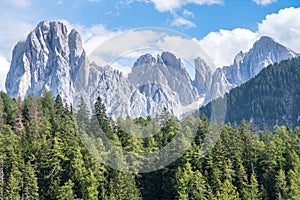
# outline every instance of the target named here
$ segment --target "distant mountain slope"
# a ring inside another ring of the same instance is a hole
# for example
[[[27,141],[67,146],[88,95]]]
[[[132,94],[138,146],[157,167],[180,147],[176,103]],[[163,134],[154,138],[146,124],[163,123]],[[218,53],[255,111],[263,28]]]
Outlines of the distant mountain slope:
[[[271,38],[265,36],[258,40],[247,53],[238,53],[233,65],[213,70],[206,61],[199,57],[194,59],[195,77],[191,77],[184,65],[184,61],[171,52],[162,52],[155,57],[148,53],[139,57],[133,65],[131,73],[127,76],[110,66],[99,66],[95,63],[90,62],[82,45],[82,40],[79,33],[75,30],[68,31],[66,26],[60,22],[50,22],[44,21],[39,23],[35,29],[29,33],[25,41],[19,42],[14,48],[10,68],[6,80],[6,89],[9,96],[25,98],[29,94],[36,96],[41,96],[44,90],[48,89],[55,97],[59,93],[64,103],[71,103],[75,108],[81,96],[83,96],[91,109],[97,97],[101,97],[107,109],[107,114],[113,118],[130,116],[134,118],[139,117],[154,116],[166,108],[173,114],[179,117],[187,113],[196,110],[199,106],[209,102],[213,99],[223,95],[231,89],[245,82],[254,76],[263,68],[270,64],[298,56],[298,54],[276,42]]]
[[[236,56],[232,65],[220,68],[215,71],[212,77],[212,82],[210,92],[211,96],[207,96],[206,103],[214,99],[223,95],[231,89],[244,83],[256,75],[264,68],[270,65],[270,64],[277,63],[283,60],[294,58],[299,56],[299,54],[288,48],[279,43],[271,38],[266,36],[262,36],[259,40],[254,43],[252,48],[247,52],[239,52]]]
[[[300,58],[292,58],[294,59],[282,61],[278,64],[276,63],[264,69],[254,78],[239,87],[233,89],[227,94],[225,96],[227,103],[227,108],[226,121],[232,123],[236,122],[239,123],[244,119],[258,127],[261,128],[267,127],[272,130],[277,125],[287,125],[292,128],[300,124]],[[200,108],[200,112],[210,116],[212,102],[203,107]],[[214,101],[220,101],[220,99]]]

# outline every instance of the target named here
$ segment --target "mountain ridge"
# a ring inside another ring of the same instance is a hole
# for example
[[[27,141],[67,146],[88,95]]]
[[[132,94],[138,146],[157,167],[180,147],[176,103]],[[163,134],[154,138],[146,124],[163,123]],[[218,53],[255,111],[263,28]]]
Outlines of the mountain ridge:
[[[200,108],[200,113],[204,113],[208,118],[211,114],[211,107],[214,103],[218,104],[218,101],[222,101],[226,100],[227,104],[226,122],[235,123],[240,124],[244,119],[250,123],[255,127],[262,129],[266,127],[270,130],[274,130],[276,126],[287,125],[292,128],[300,125],[300,111],[299,107],[300,97],[300,86],[299,82],[300,78],[300,57],[281,61],[280,63],[275,63],[265,68],[254,77],[247,82],[233,89],[223,97],[217,99],[203,107]]]
[[[211,85],[211,97],[205,100],[207,103],[213,99],[222,96],[233,88],[238,86],[246,82],[257,75],[261,70],[271,64],[278,63],[283,60],[298,57],[300,54],[297,53],[277,42],[273,39],[267,36],[263,36],[254,43],[252,47],[248,52],[244,52],[240,51],[235,57],[232,65],[223,67],[216,70],[213,75],[213,82],[216,83]]]
[[[298,54],[279,44],[272,39],[264,36],[254,44],[252,49],[245,53],[241,52],[237,55],[232,65],[212,71],[210,66],[200,57],[194,59],[195,73],[195,79],[192,80],[182,61],[171,52],[163,52],[155,57],[150,54],[141,55],[133,64],[131,73],[127,77],[110,66],[99,66],[90,62],[82,45],[81,35],[74,28],[69,32],[64,24],[60,22],[50,22],[42,21],[37,26],[27,37],[25,41],[19,42],[14,48],[11,65],[6,81],[6,89],[10,96],[23,98],[28,94],[36,96],[41,96],[44,90],[48,89],[54,96],[60,94],[64,102],[76,105],[80,96],[85,96],[90,109],[99,95],[107,107],[108,115],[116,118],[122,116],[140,117],[153,116],[165,108],[177,116],[183,115],[186,110],[182,108],[197,109],[195,102],[201,102],[205,104],[218,97],[223,95],[231,89],[245,82],[257,74],[262,68],[266,67],[264,63],[273,63],[288,58],[298,56]],[[254,60],[259,57],[258,61]]]

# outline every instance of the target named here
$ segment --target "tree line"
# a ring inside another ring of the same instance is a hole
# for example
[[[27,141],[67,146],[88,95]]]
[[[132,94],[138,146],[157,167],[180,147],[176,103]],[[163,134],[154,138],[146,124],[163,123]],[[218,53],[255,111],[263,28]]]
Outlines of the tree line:
[[[210,116],[213,105],[225,100],[227,104],[226,122],[230,122],[232,123],[236,122],[239,124],[244,120],[250,122],[253,128],[262,129],[267,128],[273,131],[276,126],[286,125],[292,128],[300,125],[300,108],[299,104],[300,100],[300,57],[275,63],[265,68],[255,77],[242,85],[233,89],[223,97],[215,100],[205,106],[200,108],[200,112],[205,114],[206,116]]]
[[[101,146],[101,137],[99,127],[105,134],[111,143],[127,151],[142,152],[149,152],[156,151],[172,141],[184,125],[165,109],[158,116],[157,125],[155,119],[150,117],[133,119],[128,117],[124,119],[120,118],[115,121],[107,117],[105,107],[100,97],[96,100],[93,112],[90,114],[82,97],[77,109],[64,103],[59,95],[54,100],[50,92],[45,91],[41,98],[29,96],[23,100],[10,98],[6,93],[0,92],[0,200],[35,199],[58,199],[62,200],[73,199],[106,199],[110,200],[141,199],[216,199],[220,200],[239,199],[300,199],[300,127],[292,130],[285,126],[277,127],[274,132],[264,130],[254,134],[245,121],[239,125],[227,123],[222,129],[220,136],[212,150],[205,157],[201,158],[201,145],[209,132],[210,122],[203,116],[187,116],[191,119],[197,119],[196,135],[185,154],[173,163],[159,170],[146,173],[134,173],[119,171],[106,166],[97,160],[83,143],[91,139]],[[147,138],[134,137],[135,126],[144,127],[152,123],[157,127],[157,134]],[[82,139],[82,132],[86,137]]]

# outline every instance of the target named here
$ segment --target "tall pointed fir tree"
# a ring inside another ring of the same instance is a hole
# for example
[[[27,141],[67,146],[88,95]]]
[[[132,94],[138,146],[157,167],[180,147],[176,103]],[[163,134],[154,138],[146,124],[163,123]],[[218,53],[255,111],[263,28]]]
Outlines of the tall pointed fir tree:
[[[35,200],[39,199],[39,195],[38,182],[34,168],[32,166],[30,161],[28,161],[25,166],[25,168],[23,172],[23,184],[22,195],[22,199],[27,200]]]

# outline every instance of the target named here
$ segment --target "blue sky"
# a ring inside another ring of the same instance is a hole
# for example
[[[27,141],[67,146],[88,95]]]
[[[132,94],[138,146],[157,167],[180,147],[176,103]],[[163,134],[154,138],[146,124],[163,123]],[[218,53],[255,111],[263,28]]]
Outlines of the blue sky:
[[[217,31],[221,29],[247,28],[253,31],[257,31],[257,24],[263,20],[268,14],[275,13],[284,8],[291,7],[300,7],[300,0],[255,0],[262,3],[259,4],[252,0],[194,0],[194,2],[208,2],[203,4],[191,3],[184,3],[177,6],[167,5],[163,8],[157,8],[157,4],[161,2],[183,2],[180,0],[126,0],[121,1],[109,0],[51,0],[47,1],[35,0],[12,0],[12,2],[22,2],[18,6],[11,3],[7,3],[11,0],[5,0],[7,5],[2,6],[17,12],[16,14],[23,18],[27,23],[36,24],[42,19],[47,20],[64,19],[74,24],[81,24],[88,27],[98,24],[102,24],[109,30],[127,29],[146,26],[170,28],[184,33],[192,37],[201,38],[213,31]],[[186,23],[179,23],[173,22],[179,18],[185,19]]]
[[[4,89],[3,84],[7,71],[8,71],[12,48],[20,40],[24,40],[27,34],[35,27],[37,23],[43,20],[61,20],[66,23],[68,27],[77,29],[81,34],[83,38],[85,48],[90,52],[99,44],[118,32],[122,32],[132,28],[145,27],[160,27],[174,30],[184,34],[198,41],[200,45],[209,55],[218,67],[232,63],[233,58],[240,50],[247,51],[258,38],[262,35],[267,35],[295,50],[300,52],[300,4],[300,0],[123,0],[119,1],[109,0],[51,0],[47,1],[39,0],[1,0],[0,5],[0,89]]]

